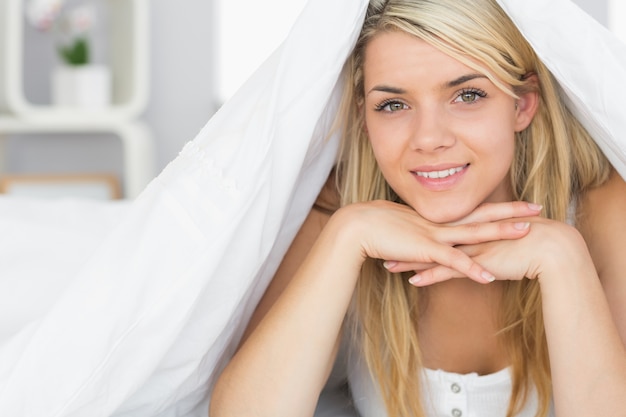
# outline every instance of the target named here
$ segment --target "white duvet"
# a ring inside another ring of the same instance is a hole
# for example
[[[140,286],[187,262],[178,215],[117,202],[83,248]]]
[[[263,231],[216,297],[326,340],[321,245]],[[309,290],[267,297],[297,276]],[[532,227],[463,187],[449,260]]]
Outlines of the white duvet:
[[[245,323],[334,163],[338,138],[328,136],[337,103],[338,82],[342,66],[358,34],[367,0],[316,0],[309,3],[285,43],[277,51],[133,203],[101,203],[75,200],[43,201],[0,198],[0,416],[90,416],[206,416],[209,388],[215,375],[234,348]],[[502,2],[561,82],[574,108],[623,176],[626,172],[626,145],[618,133],[626,131],[626,117],[620,117],[626,86],[625,47],[567,0],[510,0]]]

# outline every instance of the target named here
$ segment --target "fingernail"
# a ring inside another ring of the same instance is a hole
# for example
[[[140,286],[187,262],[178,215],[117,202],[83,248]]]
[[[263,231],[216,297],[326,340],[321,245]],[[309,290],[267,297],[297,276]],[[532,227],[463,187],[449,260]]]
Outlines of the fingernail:
[[[514,228],[518,230],[524,230],[528,228],[530,224],[529,222],[518,222],[514,223]]]
[[[384,268],[389,269],[390,269],[397,265],[399,263],[395,261],[384,261],[383,264]]]
[[[486,271],[484,271],[481,273],[481,277],[487,281],[487,282],[491,282],[495,281],[496,278],[493,275]]]
[[[408,279],[410,284],[415,285],[420,282],[422,278],[419,273]]]
[[[532,203],[528,203],[528,207],[532,210],[537,211],[541,211],[543,207],[543,206],[538,204]]]

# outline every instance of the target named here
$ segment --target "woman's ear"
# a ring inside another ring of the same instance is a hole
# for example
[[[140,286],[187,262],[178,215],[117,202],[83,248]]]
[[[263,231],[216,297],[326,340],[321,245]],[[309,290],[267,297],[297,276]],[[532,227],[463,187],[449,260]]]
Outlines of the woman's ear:
[[[527,92],[520,94],[518,99],[515,102],[515,132],[521,132],[529,126],[535,115],[539,104],[539,94],[538,79],[536,74],[531,74],[526,79],[529,88],[526,89]]]

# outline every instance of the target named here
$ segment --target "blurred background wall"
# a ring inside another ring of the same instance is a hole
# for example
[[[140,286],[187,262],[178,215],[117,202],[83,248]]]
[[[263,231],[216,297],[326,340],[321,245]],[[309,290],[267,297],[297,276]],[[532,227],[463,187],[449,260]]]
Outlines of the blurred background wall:
[[[150,45],[149,58],[149,100],[140,117],[151,130],[155,145],[155,176],[176,155],[185,143],[193,138],[219,106],[272,50],[279,43],[305,2],[300,0],[149,0]],[[5,147],[5,171],[19,173],[38,173],[106,171],[122,177],[121,146],[114,136],[105,134],[67,135],[50,140],[49,135],[41,134],[10,135]],[[26,96],[33,102],[49,102],[50,81],[41,75],[42,71],[48,73],[55,62],[54,46],[48,38],[32,28],[25,27],[24,87]],[[609,22],[609,0],[574,0],[604,25]],[[107,32],[95,31],[96,59],[106,61],[107,57],[102,53],[107,42]],[[91,0],[97,3],[108,0]]]

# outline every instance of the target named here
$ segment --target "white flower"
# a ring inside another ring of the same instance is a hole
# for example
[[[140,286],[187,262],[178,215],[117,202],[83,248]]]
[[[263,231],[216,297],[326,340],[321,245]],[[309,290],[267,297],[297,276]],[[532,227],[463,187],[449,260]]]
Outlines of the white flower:
[[[95,8],[91,5],[85,5],[80,7],[77,7],[67,12],[65,17],[66,19],[67,28],[70,34],[78,35],[86,33],[93,27],[95,19]]]
[[[58,16],[65,0],[30,0],[26,5],[26,16],[31,25],[37,29],[43,31],[49,30]]]

